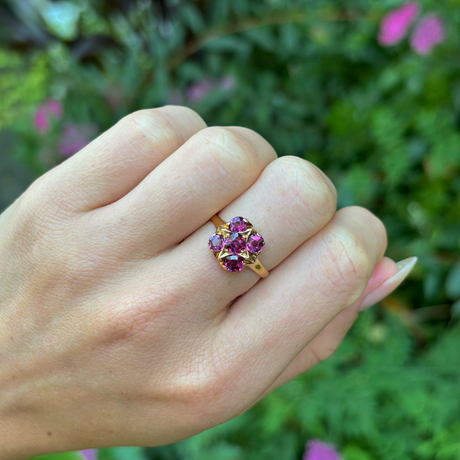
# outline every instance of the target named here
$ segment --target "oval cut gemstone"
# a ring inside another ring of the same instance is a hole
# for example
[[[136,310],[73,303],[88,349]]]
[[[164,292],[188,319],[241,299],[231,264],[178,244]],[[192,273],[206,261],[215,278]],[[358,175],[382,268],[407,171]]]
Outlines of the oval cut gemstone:
[[[232,218],[229,223],[229,228],[231,232],[241,232],[246,230],[247,228],[247,224],[241,216],[237,216],[237,217]]]
[[[215,233],[210,237],[209,242],[209,248],[214,252],[219,252],[222,250],[224,243],[224,239],[222,235]]]
[[[246,241],[243,236],[242,236],[237,233],[233,233],[228,237],[226,238],[225,243],[225,248],[232,254],[237,254],[244,250],[246,246]]]
[[[226,257],[225,258],[223,262],[223,263],[226,269],[231,272],[237,272],[242,270],[244,266],[244,260],[241,256],[235,255],[231,255]]]
[[[251,234],[248,239],[247,242],[246,247],[248,251],[249,252],[255,254],[259,253],[262,251],[264,244],[264,240],[262,236],[258,234]]]

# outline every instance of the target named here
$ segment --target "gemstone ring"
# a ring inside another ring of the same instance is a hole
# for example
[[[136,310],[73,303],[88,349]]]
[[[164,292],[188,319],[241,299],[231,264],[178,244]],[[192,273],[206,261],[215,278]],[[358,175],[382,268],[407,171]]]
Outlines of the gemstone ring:
[[[264,246],[264,239],[247,219],[240,216],[235,217],[226,223],[219,216],[215,215],[211,219],[216,228],[216,232],[209,238],[209,248],[224,269],[231,272],[238,272],[247,266],[263,278],[268,277],[268,272],[262,264],[258,257]]]

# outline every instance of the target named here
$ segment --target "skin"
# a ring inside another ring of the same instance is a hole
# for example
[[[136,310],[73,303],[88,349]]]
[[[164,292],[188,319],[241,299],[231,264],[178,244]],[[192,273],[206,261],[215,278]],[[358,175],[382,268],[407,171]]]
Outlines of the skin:
[[[130,114],[80,152],[37,180],[0,218],[0,459],[17,460],[38,454],[98,447],[134,445],[153,446],[178,441],[239,415],[271,391],[331,355],[352,324],[366,295],[398,271],[394,262],[384,256],[387,242],[385,228],[378,218],[361,207],[349,207],[336,211],[336,191],[330,180],[310,162],[294,157],[277,157],[272,147],[255,132],[241,127],[207,127],[198,114],[184,107],[169,106]],[[209,220],[216,212],[226,221],[239,214],[248,218],[267,241],[261,259],[271,275],[263,280],[249,269],[234,274],[222,270],[206,246],[214,227]]]

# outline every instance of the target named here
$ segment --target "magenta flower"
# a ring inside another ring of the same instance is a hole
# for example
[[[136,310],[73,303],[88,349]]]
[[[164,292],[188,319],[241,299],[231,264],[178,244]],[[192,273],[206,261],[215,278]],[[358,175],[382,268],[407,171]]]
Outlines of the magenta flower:
[[[417,16],[419,12],[419,6],[417,2],[409,2],[402,6],[391,11],[382,19],[378,38],[379,42],[382,46],[390,46],[398,43],[405,37],[410,26]]]
[[[48,131],[50,126],[50,121],[49,123],[48,117],[45,110],[43,108],[39,108],[36,112],[34,118],[34,124],[37,131],[41,133],[44,133]]]
[[[72,124],[74,123],[65,125],[64,127],[62,136],[58,145],[58,150],[63,156],[68,157],[73,155],[84,147],[94,138],[97,133],[97,126],[94,124]]]
[[[43,134],[49,131],[51,124],[51,118],[60,119],[62,116],[62,104],[58,101],[53,99],[49,99],[39,106],[36,111],[34,117],[34,125],[37,131]]]
[[[97,451],[94,449],[86,449],[88,450],[84,450],[80,451],[80,452],[82,456],[83,460],[97,460]]]
[[[205,79],[193,84],[189,86],[186,92],[187,99],[191,102],[198,102],[202,100],[214,89],[218,87],[226,91],[232,90],[236,85],[236,81],[234,77],[227,75],[218,80]]]
[[[200,81],[189,86],[186,92],[188,100],[192,102],[198,102],[202,100],[210,93],[214,86],[213,81],[209,79],[205,79]]]
[[[446,37],[445,27],[443,22],[440,17],[435,14],[431,14],[424,17],[417,26],[412,35],[410,41],[411,46],[414,51],[421,55],[429,55],[435,46],[443,42]]]
[[[342,458],[333,446],[325,443],[319,440],[310,440],[306,446],[306,450],[304,455],[303,460],[341,460]]]
[[[54,115],[57,118],[61,118],[62,114],[62,106],[61,102],[53,99],[49,99],[47,103],[47,107],[50,113]]]
[[[232,76],[227,75],[220,79],[220,87],[225,90],[228,91],[232,90],[236,85],[236,79]]]

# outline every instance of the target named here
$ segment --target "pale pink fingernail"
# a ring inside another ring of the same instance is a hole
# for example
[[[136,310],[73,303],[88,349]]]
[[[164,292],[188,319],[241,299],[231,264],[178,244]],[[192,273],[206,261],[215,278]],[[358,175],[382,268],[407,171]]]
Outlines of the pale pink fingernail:
[[[411,271],[417,261],[417,257],[412,257],[396,262],[396,264],[399,270],[396,274],[384,282],[365,297],[360,307],[360,311],[367,309],[384,298],[397,288],[408,275]]]

